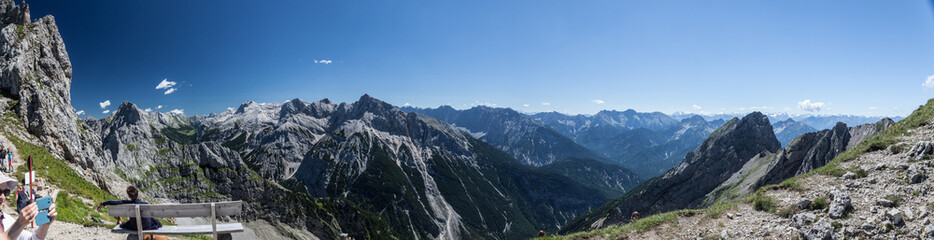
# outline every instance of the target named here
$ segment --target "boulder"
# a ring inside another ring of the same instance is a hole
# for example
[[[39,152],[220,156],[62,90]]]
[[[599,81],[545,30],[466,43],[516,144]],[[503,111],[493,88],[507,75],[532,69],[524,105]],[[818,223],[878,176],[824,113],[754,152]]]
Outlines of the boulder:
[[[822,240],[833,240],[837,238],[833,235],[834,229],[830,223],[827,219],[821,219],[809,230],[806,236],[808,240],[813,240],[817,239]]]
[[[885,213],[888,219],[893,225],[898,226],[904,226],[905,222],[904,221],[904,216],[902,212],[898,209],[893,208]]]
[[[842,177],[842,178],[847,179],[856,179],[857,177],[856,173],[850,172],[849,171],[845,173]]]
[[[828,214],[831,218],[836,219],[843,217],[847,210],[852,207],[851,204],[851,198],[847,194],[839,190],[835,190],[831,192],[833,199],[830,204]]]
[[[797,207],[800,210],[808,210],[811,203],[811,201],[807,199],[805,199],[798,202]]]
[[[907,179],[910,184],[914,184],[919,183],[923,181],[927,178],[925,168],[919,165],[912,165],[907,169],[906,176]]]

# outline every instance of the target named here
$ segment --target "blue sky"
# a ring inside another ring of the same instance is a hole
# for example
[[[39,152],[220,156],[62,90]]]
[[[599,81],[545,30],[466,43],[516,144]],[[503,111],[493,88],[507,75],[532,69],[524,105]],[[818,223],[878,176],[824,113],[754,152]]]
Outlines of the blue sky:
[[[528,112],[553,111],[591,114],[603,109],[674,112],[773,112],[870,115],[905,115],[934,94],[934,42],[934,18],[930,1],[445,1],[63,1],[29,0],[33,18],[54,14],[73,64],[72,102],[75,108],[99,119],[126,99],[144,108],[181,109],[188,115],[221,112],[246,101],[279,102],[294,98],[312,101],[327,98],[339,102],[353,102],[365,93],[396,105],[470,107],[481,103]],[[165,94],[167,89],[155,89],[163,79],[176,83],[172,94]],[[104,108],[99,104],[107,99],[113,104]]]

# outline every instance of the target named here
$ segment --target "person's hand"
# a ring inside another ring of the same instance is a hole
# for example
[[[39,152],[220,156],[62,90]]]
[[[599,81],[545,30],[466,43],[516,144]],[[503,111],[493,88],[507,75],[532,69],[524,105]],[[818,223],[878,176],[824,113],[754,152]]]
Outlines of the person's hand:
[[[50,219],[49,223],[51,223],[55,221],[57,216],[56,206],[53,202],[53,204],[51,204],[49,210],[48,215],[47,215]]]
[[[25,207],[20,211],[20,215],[19,220],[25,221],[26,223],[31,222],[32,222],[37,215],[38,214],[37,207],[36,203],[31,203]]]

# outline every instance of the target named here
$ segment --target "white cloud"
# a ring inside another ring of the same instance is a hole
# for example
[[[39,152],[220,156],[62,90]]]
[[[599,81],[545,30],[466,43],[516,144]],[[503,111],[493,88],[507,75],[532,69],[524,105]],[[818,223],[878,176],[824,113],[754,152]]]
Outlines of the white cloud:
[[[406,107],[411,106],[411,104],[407,102],[402,105]]]
[[[700,110],[703,108],[700,106],[695,104],[691,106],[693,107],[692,108],[696,110]]]
[[[529,104],[524,104],[521,106],[525,107],[529,107],[531,105]]]
[[[152,109],[151,108],[147,108],[143,110],[146,112],[152,112]]]
[[[544,106],[549,106],[552,105],[548,102],[542,102],[541,104]]]
[[[934,88],[934,75],[929,75],[926,80],[922,85],[924,87],[929,89]]]
[[[822,110],[820,109],[826,105],[824,102],[813,102],[812,103],[810,99],[805,99],[804,101],[798,102],[798,107],[803,110],[811,112],[817,112]]]
[[[326,64],[330,64],[334,61],[330,60],[322,59],[324,60],[314,60],[315,63]]]
[[[176,85],[178,83],[171,81],[166,80],[168,79],[163,79],[156,87],[155,89],[169,89]]]
[[[99,104],[102,109],[107,107],[107,106],[111,105],[111,104],[110,100],[105,100],[107,101],[101,102]]]
[[[106,114],[110,113],[110,110],[105,110],[101,113]]]
[[[873,110],[879,109],[875,106],[871,106],[869,107],[868,108],[868,109]]]
[[[76,114],[77,115],[79,116],[84,114],[86,112],[83,110],[79,110],[81,111],[77,111]]]
[[[177,88],[170,88],[164,92],[164,95],[167,95],[172,93],[178,90]]]
[[[771,108],[767,106],[751,106],[753,107],[749,107],[749,109],[754,110],[766,110]]]
[[[594,99],[596,100],[590,100],[593,102],[597,104],[602,104],[606,103],[604,101],[599,99]]]
[[[160,109],[164,107],[163,105],[159,105],[155,108],[158,109]]]
[[[174,114],[180,115],[184,114],[184,109],[174,109],[169,112],[169,113]]]

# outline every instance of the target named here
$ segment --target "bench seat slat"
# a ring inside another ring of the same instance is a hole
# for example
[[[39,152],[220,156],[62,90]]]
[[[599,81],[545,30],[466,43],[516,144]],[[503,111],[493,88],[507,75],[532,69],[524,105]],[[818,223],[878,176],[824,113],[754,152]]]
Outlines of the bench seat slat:
[[[144,217],[172,218],[177,217],[211,217],[211,208],[210,203],[191,203],[189,204],[146,204],[140,205],[141,216]],[[242,201],[231,201],[229,202],[221,202],[215,203],[217,216],[229,216],[241,214],[242,208]],[[123,204],[119,205],[108,206],[108,213],[110,216],[129,217],[136,217],[135,204]]]
[[[185,226],[164,226],[161,228],[154,230],[144,230],[142,234],[176,235],[195,234],[212,234],[212,225],[187,225]],[[225,223],[223,224],[217,224],[217,232],[221,234],[226,233],[244,232],[243,225],[240,223]],[[112,233],[117,233],[136,234],[138,231],[123,229],[118,225],[112,229]]]

